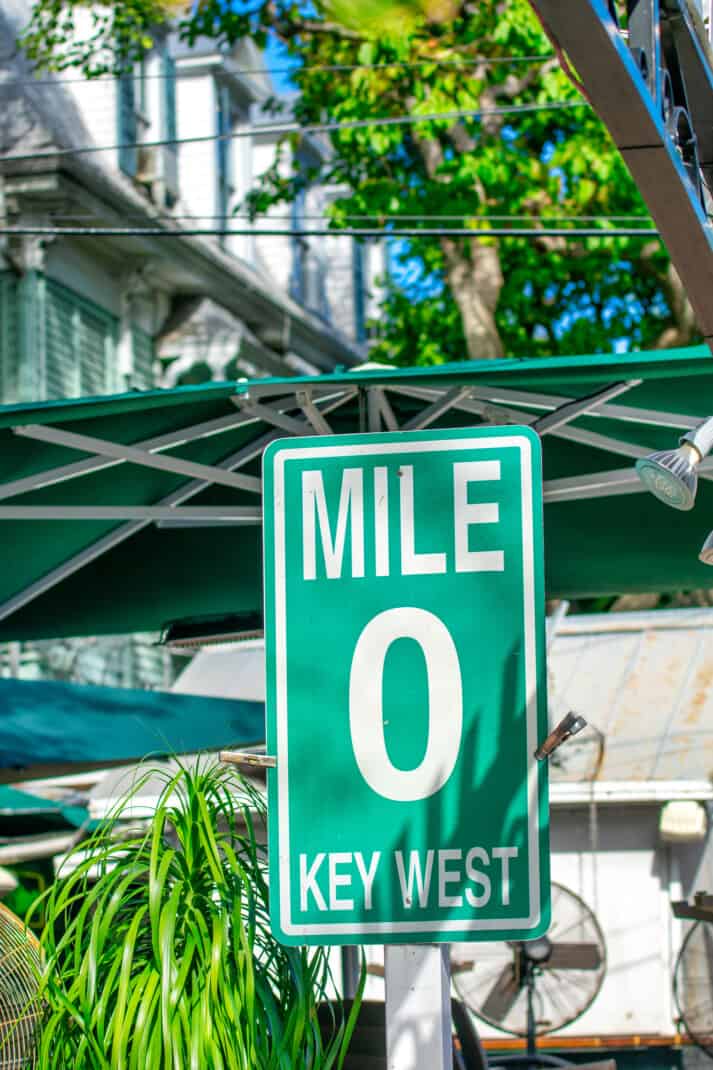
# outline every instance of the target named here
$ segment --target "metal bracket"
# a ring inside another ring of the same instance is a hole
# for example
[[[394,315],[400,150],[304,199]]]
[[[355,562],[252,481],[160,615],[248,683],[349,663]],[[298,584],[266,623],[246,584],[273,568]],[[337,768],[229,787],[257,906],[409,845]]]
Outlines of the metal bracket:
[[[690,919],[707,922],[713,921],[713,895],[705,892],[696,892],[692,904],[685,900],[672,902],[671,905],[674,917],[681,919]]]
[[[276,756],[258,752],[240,751],[221,751],[219,754],[219,761],[229,764],[253,766],[263,768],[275,768],[277,764],[277,760]]]
[[[587,721],[582,717],[570,711],[550,733],[533,754],[537,761],[543,761],[549,759],[556,750],[567,740],[587,726]]]

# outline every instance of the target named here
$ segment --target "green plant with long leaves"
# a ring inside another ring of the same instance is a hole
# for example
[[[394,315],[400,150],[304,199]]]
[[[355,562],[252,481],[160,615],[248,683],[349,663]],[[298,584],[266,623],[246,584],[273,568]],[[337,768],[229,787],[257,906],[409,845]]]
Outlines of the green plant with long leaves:
[[[324,950],[282,946],[270,935],[265,848],[261,840],[266,808],[262,796],[245,780],[219,766],[200,766],[165,775],[158,804],[148,826],[128,838],[118,835],[141,781],[71,860],[70,872],[47,892],[42,903],[47,919],[41,938],[46,959],[40,984],[45,1011],[38,1060],[43,1069],[104,1070],[328,1070],[341,1067],[353,1027],[354,1009],[349,1017],[333,1014],[331,1036],[323,1037],[317,1017],[317,1005],[326,998],[330,975]]]

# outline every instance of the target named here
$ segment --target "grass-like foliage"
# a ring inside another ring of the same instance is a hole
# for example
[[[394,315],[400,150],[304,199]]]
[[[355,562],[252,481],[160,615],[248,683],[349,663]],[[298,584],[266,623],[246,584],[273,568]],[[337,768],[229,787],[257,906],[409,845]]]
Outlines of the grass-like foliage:
[[[41,937],[45,958],[40,992],[46,1009],[40,1041],[39,1064],[43,1069],[104,1070],[326,1070],[341,1067],[354,1019],[335,1019],[331,1038],[321,1039],[316,1007],[325,997],[330,974],[323,950],[285,947],[275,941],[269,927],[265,848],[261,842],[266,807],[261,796],[236,774],[216,765],[183,769],[165,777],[158,806],[148,826],[128,839],[116,837],[139,783],[96,834],[82,844],[75,869],[49,889],[42,904],[48,920]]]

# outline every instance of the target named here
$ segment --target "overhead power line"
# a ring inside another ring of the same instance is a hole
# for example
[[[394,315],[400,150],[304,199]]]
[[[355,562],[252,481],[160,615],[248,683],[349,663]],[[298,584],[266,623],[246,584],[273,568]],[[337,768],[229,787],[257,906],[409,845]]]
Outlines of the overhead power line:
[[[296,123],[275,123],[262,126],[253,126],[221,134],[198,135],[185,138],[166,138],[142,142],[117,143],[112,145],[67,147],[4,155],[0,160],[17,162],[21,161],[142,148],[151,148],[232,140],[270,134],[277,136],[293,133],[300,133],[304,135],[379,127],[410,125],[427,122],[452,121],[468,118],[478,120],[492,116],[521,114],[584,107],[590,107],[589,102],[576,100],[537,104],[515,105],[475,109],[467,109],[415,115],[405,115],[349,120],[338,120],[303,126]]]
[[[340,217],[343,221],[394,222],[467,222],[523,222],[555,224],[565,222],[631,222],[651,225],[651,217],[633,214],[625,215],[610,215],[603,213],[592,215],[568,215],[534,216],[530,214],[511,215],[489,214],[451,214],[351,213]],[[218,221],[242,220],[276,222],[292,222],[293,215],[271,215],[267,213],[259,213],[254,216],[245,212],[216,214],[206,213],[186,213],[182,214],[166,213],[151,217],[162,222],[189,220],[195,224],[205,220]],[[44,218],[51,221],[91,222],[96,219],[96,213],[60,213],[48,212]],[[331,221],[324,213],[318,214],[300,214],[300,221]],[[126,223],[145,224],[146,215],[123,217]]]
[[[336,73],[363,70],[418,69],[434,66],[441,67],[452,67],[464,69],[485,64],[492,65],[506,64],[510,65],[542,63],[555,58],[553,54],[546,55],[489,57],[481,56],[476,58],[454,60],[434,59],[415,61],[394,61],[366,64],[308,64],[271,67],[237,68],[229,72],[239,76],[252,76],[266,74]],[[93,77],[79,77],[65,78],[62,72],[58,72],[54,77],[9,79],[0,81],[0,89],[6,86],[70,85],[114,81],[119,76],[112,74]],[[136,76],[146,80],[162,80],[174,76],[161,72],[156,72]]]
[[[342,229],[312,228],[270,228],[260,229],[238,228],[206,228],[114,227],[50,227],[13,225],[0,228],[0,235],[47,237],[79,236],[96,237],[139,237],[232,236],[305,238],[312,237],[413,238],[418,237],[523,238],[559,237],[569,239],[587,237],[613,238],[628,237],[658,237],[658,230],[651,228],[607,228],[589,227],[567,228],[537,228],[533,227],[476,229],[464,227],[448,228],[401,228],[397,229],[375,228]]]

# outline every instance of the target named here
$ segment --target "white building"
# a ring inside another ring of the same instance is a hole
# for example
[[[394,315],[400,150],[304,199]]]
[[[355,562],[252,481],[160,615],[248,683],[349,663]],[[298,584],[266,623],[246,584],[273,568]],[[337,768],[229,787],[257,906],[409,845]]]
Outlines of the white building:
[[[30,0],[0,0],[0,48],[5,58],[0,69],[0,403],[102,394],[218,379],[321,372],[361,362],[365,355],[366,282],[363,249],[348,236],[312,243],[306,255],[304,243],[288,236],[214,235],[205,231],[251,228],[246,217],[231,218],[250,188],[274,158],[277,135],[269,131],[252,136],[252,124],[266,125],[261,105],[272,91],[261,54],[247,41],[228,51],[203,38],[190,50],[169,36],[126,76],[86,80],[77,69],[58,75],[34,72],[15,44],[29,17]],[[66,660],[67,644],[0,650],[0,671],[32,676]],[[137,656],[123,659],[122,679],[160,686],[167,682],[165,660]],[[96,663],[116,664],[116,640],[92,647]],[[285,230],[298,216],[289,206],[274,210]],[[309,193],[311,213],[323,204],[325,194],[318,189]],[[66,228],[98,228],[99,234],[55,234]],[[81,665],[86,664],[85,648],[70,644]],[[90,10],[79,9],[78,19],[90,20]],[[1,234],[7,226],[25,233]]]
[[[352,270],[352,239],[327,239],[310,249],[322,275],[309,285],[300,284],[305,250],[289,237],[222,236],[191,232],[250,226],[245,218],[229,218],[274,153],[275,135],[245,136],[270,89],[260,55],[248,41],[228,52],[200,39],[190,51],[167,38],[128,76],[87,81],[76,69],[61,75],[35,75],[14,44],[30,12],[27,0],[4,0],[0,8],[0,41],[6,60],[0,72],[0,179],[0,224],[28,232],[0,236],[0,397],[6,402],[108,392],[213,378],[324,370],[362,360],[364,331],[354,311],[364,306],[363,272]],[[65,227],[152,230],[156,234],[55,235],[52,230]],[[332,269],[341,257],[348,261],[348,294]]]

